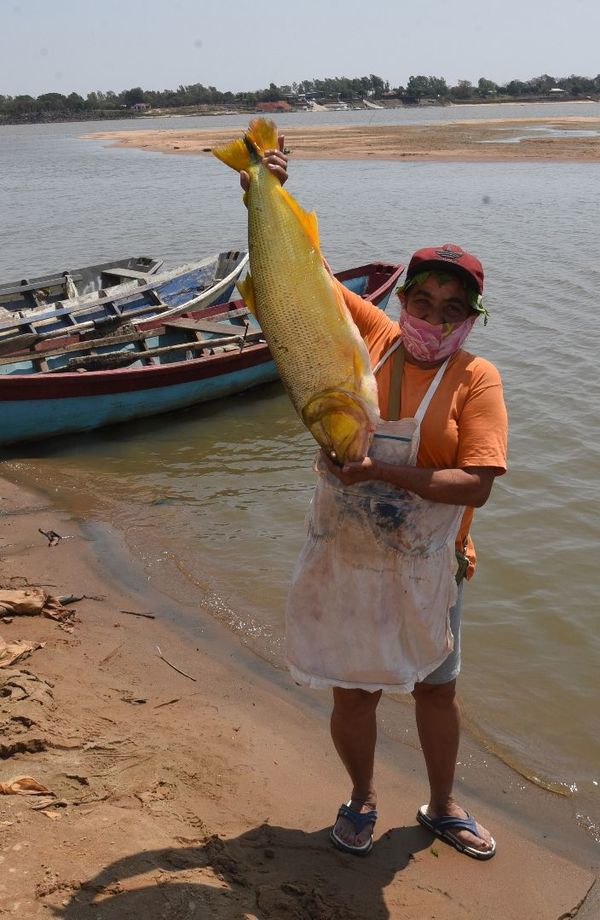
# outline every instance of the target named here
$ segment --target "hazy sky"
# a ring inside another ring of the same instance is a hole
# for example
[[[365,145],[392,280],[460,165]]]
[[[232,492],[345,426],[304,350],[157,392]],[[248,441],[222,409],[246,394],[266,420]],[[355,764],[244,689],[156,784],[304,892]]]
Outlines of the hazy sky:
[[[280,85],[317,77],[379,75],[393,86],[404,85],[412,74],[443,76],[450,85],[463,78],[475,83],[482,75],[499,83],[515,78],[526,80],[546,72],[558,78],[572,73],[592,77],[600,72],[600,0],[504,0],[495,4],[477,0],[291,0],[103,0],[0,0],[0,95],[80,92],[84,95],[93,90],[120,90],[140,85],[148,89],[175,88],[181,84],[201,83],[232,91],[262,89],[272,82]]]

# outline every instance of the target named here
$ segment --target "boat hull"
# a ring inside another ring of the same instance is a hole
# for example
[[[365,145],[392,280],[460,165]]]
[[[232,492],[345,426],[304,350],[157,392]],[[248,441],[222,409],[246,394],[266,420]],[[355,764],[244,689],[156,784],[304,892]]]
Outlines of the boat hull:
[[[194,361],[179,362],[163,367],[101,372],[87,375],[69,374],[46,378],[44,391],[40,394],[38,386],[27,387],[27,379],[15,380],[14,398],[10,398],[10,378],[2,381],[3,397],[0,407],[0,444],[6,446],[15,443],[40,440],[158,415],[232,395],[278,379],[277,371],[266,345],[249,346],[240,355],[239,350]],[[38,377],[32,377],[31,384],[39,382]]]

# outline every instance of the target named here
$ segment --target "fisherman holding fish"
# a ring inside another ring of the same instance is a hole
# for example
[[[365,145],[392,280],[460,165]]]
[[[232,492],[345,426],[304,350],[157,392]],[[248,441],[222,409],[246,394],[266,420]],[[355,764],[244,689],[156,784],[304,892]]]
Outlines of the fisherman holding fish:
[[[251,277],[245,281],[242,294],[260,321],[289,394],[301,417],[322,447],[316,465],[318,480],[308,519],[308,534],[293,576],[286,615],[287,656],[291,674],[299,684],[333,689],[332,739],[352,782],[350,800],[341,806],[330,837],[337,848],[358,856],[371,852],[377,812],[373,774],[377,727],[376,710],[383,691],[413,693],[417,725],[428,774],[431,797],[417,812],[417,820],[439,838],[475,859],[491,859],[497,848],[491,834],[454,801],[452,792],[459,740],[460,714],[454,686],[460,669],[460,615],[464,580],[472,577],[477,561],[469,531],[474,508],[486,504],[495,478],[506,471],[507,420],[499,374],[492,364],[463,350],[462,346],[477,319],[488,316],[482,301],[484,275],[480,260],[451,243],[414,252],[399,295],[402,306],[398,322],[332,279],[320,253],[316,223],[281,187],[287,178],[287,161],[272,122],[254,121],[244,139],[214,153],[240,172],[249,214]],[[285,322],[299,326],[294,334],[308,341],[309,351],[295,358]],[[276,273],[291,287],[272,292]]]

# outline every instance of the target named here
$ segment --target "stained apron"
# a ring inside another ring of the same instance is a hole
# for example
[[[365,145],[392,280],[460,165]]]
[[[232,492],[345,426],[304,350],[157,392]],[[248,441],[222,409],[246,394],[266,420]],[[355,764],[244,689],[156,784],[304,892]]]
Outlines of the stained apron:
[[[408,692],[443,662],[453,647],[448,614],[457,597],[455,540],[465,507],[429,501],[409,492],[375,480],[345,487],[317,461],[319,477],[307,519],[307,537],[294,571],[286,611],[286,658],[293,679],[314,688],[337,687]],[[413,418],[379,422],[369,454],[371,458],[400,465],[416,465],[421,422],[446,368],[448,360],[439,369]],[[386,353],[373,371],[377,371],[400,344],[399,340]]]

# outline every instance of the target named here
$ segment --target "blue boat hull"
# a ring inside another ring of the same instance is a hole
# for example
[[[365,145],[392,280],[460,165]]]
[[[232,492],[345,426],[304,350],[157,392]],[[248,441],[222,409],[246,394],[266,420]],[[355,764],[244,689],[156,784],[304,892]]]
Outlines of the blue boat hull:
[[[274,362],[270,359],[255,366],[235,370],[212,377],[142,390],[124,391],[94,395],[63,397],[59,399],[28,399],[5,402],[0,406],[0,445],[43,439],[78,432],[89,431],[109,425],[161,414],[232,395],[278,379],[278,375]]]

